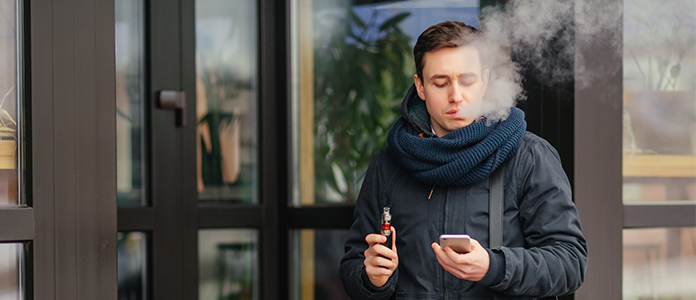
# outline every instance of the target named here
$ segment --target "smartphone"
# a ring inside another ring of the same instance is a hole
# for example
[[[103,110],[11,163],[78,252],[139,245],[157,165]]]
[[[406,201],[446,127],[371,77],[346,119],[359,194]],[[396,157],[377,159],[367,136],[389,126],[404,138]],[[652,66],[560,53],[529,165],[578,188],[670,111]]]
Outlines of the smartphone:
[[[439,243],[442,248],[449,247],[456,252],[461,254],[471,252],[470,236],[463,234],[444,234],[439,237]]]

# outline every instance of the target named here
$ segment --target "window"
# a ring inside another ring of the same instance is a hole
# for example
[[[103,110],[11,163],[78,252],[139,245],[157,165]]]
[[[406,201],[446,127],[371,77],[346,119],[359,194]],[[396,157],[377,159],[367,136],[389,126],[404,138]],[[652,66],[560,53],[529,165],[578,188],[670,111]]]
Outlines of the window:
[[[16,18],[20,15],[21,2],[12,0],[1,0],[0,5],[0,15],[3,20],[0,24],[0,158],[0,206],[9,205],[19,205],[24,204],[21,196],[21,171],[20,157],[22,141],[22,126],[20,118],[22,81],[23,66],[22,59],[22,36],[21,19]]]
[[[0,244],[0,298],[10,300],[20,300],[25,299],[24,282],[24,274],[23,249],[24,245],[20,243],[9,243],[7,244]]]
[[[258,34],[257,19],[258,11],[256,1],[233,1],[197,0],[196,5],[196,101],[198,181],[197,185],[200,201],[215,202],[222,201],[247,204],[257,204],[257,144],[258,66]]]
[[[24,62],[22,1],[8,0],[0,0],[0,161],[0,229],[0,277],[0,298],[11,300],[21,300],[26,299],[26,264],[27,254],[24,241],[30,241],[33,237],[33,229],[32,210],[26,206],[27,202],[24,196],[24,179],[23,148],[24,138],[22,114],[24,85],[23,84]]]
[[[145,160],[145,114],[144,103],[146,92],[145,87],[145,7],[142,0],[116,0],[115,4],[116,66],[116,99],[117,121],[117,176],[118,204],[122,206],[147,205],[144,189],[147,185],[145,168],[148,164]]]
[[[696,248],[696,217],[696,133],[696,4],[692,1],[654,1],[624,0],[623,65],[623,185],[624,221],[623,240],[623,299],[651,298],[656,299],[696,299]]]
[[[147,256],[148,258],[147,234],[143,232],[119,232],[117,245],[118,251],[118,300],[140,300],[147,299],[148,291],[148,283]]]
[[[199,231],[198,243],[199,261],[199,300],[229,299],[244,299],[248,300],[259,299],[258,239],[256,230],[250,229],[205,229]]]

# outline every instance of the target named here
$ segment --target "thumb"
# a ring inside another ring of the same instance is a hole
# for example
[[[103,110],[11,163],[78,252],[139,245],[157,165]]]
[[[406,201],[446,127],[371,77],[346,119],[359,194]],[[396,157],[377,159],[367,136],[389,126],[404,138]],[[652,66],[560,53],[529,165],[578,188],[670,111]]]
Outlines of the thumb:
[[[396,240],[396,231],[395,227],[391,226],[390,229],[392,232],[392,250],[396,253],[397,253]]]
[[[472,248],[472,249],[477,248],[484,248],[478,241],[478,240],[471,238],[470,240]]]

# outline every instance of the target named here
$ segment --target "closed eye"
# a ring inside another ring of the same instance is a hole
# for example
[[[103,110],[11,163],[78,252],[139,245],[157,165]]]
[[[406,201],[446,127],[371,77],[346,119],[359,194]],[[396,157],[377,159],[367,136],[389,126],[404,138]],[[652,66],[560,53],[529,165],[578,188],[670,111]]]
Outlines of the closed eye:
[[[465,74],[461,76],[460,75],[459,81],[461,85],[466,86],[470,86],[476,83],[479,77],[473,74]]]
[[[446,87],[449,83],[449,81],[443,80],[441,81],[434,81],[433,84],[435,86],[438,88],[442,88]]]
[[[468,86],[467,87],[472,85],[476,83],[476,81],[465,80],[462,80],[461,82],[460,80],[460,84],[464,86]]]

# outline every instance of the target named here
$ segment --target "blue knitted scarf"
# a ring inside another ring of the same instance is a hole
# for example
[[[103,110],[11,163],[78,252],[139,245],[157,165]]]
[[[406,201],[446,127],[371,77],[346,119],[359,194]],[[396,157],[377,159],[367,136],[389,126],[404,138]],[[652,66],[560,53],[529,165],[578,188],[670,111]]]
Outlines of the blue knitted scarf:
[[[447,186],[465,186],[478,182],[487,176],[500,165],[512,157],[518,146],[526,129],[526,122],[522,111],[513,107],[510,115],[506,120],[488,124],[487,119],[482,119],[460,129],[451,132],[440,138],[427,138],[419,137],[419,133],[403,117],[398,119],[390,131],[388,137],[388,147],[394,158],[421,182],[432,185]]]

